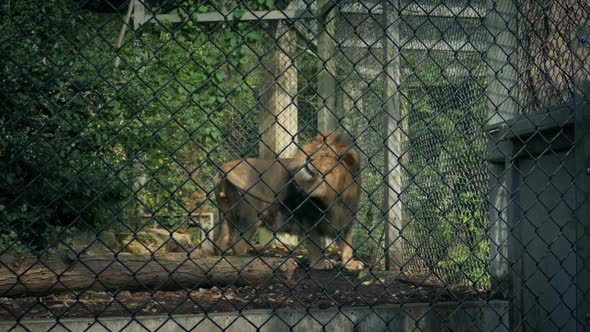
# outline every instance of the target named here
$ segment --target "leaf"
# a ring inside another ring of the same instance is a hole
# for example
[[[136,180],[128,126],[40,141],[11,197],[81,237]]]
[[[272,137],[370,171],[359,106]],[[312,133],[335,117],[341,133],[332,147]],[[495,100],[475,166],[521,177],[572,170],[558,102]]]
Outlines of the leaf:
[[[256,31],[253,31],[247,34],[247,38],[253,41],[256,40],[258,40],[260,38],[260,34]]]
[[[367,276],[367,272],[365,271],[360,271],[357,277],[358,280],[362,280],[366,278]]]
[[[266,5],[270,10],[274,5],[274,0],[266,0]]]
[[[232,48],[235,48],[238,43],[238,38],[236,36],[232,36],[229,41],[230,41],[230,44]]]
[[[235,18],[239,19],[243,16],[246,11],[246,9],[242,7],[237,8],[239,9],[234,10],[233,14]]]

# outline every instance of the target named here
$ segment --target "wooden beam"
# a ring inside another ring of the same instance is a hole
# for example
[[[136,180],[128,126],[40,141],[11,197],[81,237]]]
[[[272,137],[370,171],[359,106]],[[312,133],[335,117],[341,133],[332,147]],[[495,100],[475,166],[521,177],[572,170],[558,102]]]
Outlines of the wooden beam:
[[[399,34],[399,18],[397,11],[400,5],[399,1],[393,1],[383,0],[383,25],[384,33],[383,44],[385,72],[384,88],[385,132],[386,141],[384,159],[386,179],[385,198],[385,209],[386,213],[385,226],[385,252],[386,258],[385,265],[387,270],[401,270],[404,265],[403,259],[402,230],[403,226],[401,197],[403,178],[401,158],[402,154],[402,129],[401,102],[399,88],[401,81],[400,73]]]
[[[456,5],[441,2],[432,4],[424,3],[409,3],[401,8],[401,16],[426,16],[430,18],[449,18],[453,19],[462,18],[484,19],[486,14],[485,8],[472,4],[467,7],[464,4]],[[369,11],[366,6],[359,2],[349,3],[341,7],[341,11],[344,13],[359,14],[365,14]],[[370,13],[375,15],[382,13],[382,6],[378,4],[370,8]]]
[[[336,90],[337,86],[336,75],[336,64],[334,58],[336,54],[335,31],[335,12],[332,10],[321,16],[321,21],[323,29],[318,39],[318,53],[320,60],[320,66],[318,76],[318,94],[320,98],[320,107],[318,113],[318,131],[329,133],[338,127],[338,121],[336,105]],[[331,0],[321,0],[317,2],[319,9],[325,8]]]
[[[207,23],[234,21],[294,20],[299,19],[320,19],[325,16],[330,14],[338,2],[332,0],[328,1],[324,0],[320,14],[316,14],[307,9],[292,9],[280,10],[258,11],[247,11],[239,18],[235,17],[234,12],[223,12],[194,13],[189,16],[194,22]],[[412,5],[404,8],[402,14],[406,16],[453,17],[483,19],[486,14],[477,8],[464,8],[430,7]],[[155,14],[153,15],[145,16],[143,23],[157,23],[162,22],[181,23],[187,20],[180,15],[176,14]],[[362,13],[349,6],[343,10],[347,13]],[[381,14],[383,10],[380,7],[371,9],[371,14]],[[368,12],[365,9],[364,13]]]
[[[276,43],[270,53],[263,57],[265,76],[262,80],[266,85],[262,90],[262,103],[260,127],[261,140],[259,146],[259,153],[262,158],[288,158],[293,156],[298,149],[296,142],[298,123],[298,111],[296,102],[297,88],[297,69],[294,63],[293,56],[296,44],[296,34],[284,21],[274,23],[273,33]]]
[[[413,38],[407,41],[402,43],[402,49],[406,50],[433,51],[463,52],[477,52],[481,54],[486,48],[487,44],[480,42],[467,42],[464,40],[444,40],[440,38],[422,39]],[[382,44],[380,41],[368,39],[362,39],[353,37],[350,39],[342,42],[341,47],[346,48],[353,48],[366,49],[370,46],[371,49],[379,49],[383,48]]]
[[[147,1],[145,0],[134,0],[133,16],[134,28],[136,30],[137,30],[144,24],[145,20],[145,5],[143,1]]]
[[[313,13],[306,9],[301,9],[297,10],[282,10],[260,11],[247,11],[240,18],[235,17],[234,12],[225,12],[196,13],[190,14],[190,20],[194,22],[205,23],[209,23],[233,21],[245,21],[284,20],[307,19],[315,18],[316,17]],[[180,23],[186,21],[186,19],[176,14],[157,14],[146,17],[144,23],[157,23],[161,22]]]

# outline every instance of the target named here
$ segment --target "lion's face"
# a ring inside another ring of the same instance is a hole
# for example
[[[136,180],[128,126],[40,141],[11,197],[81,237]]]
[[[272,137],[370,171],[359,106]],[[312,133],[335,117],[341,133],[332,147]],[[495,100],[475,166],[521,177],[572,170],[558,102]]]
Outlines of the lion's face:
[[[318,197],[328,201],[332,201],[339,198],[345,191],[349,189],[353,182],[357,181],[356,176],[360,170],[360,165],[358,151],[354,147],[350,138],[339,133],[335,133],[327,136],[318,135],[312,142],[304,146],[302,151],[300,151],[296,157],[298,167],[294,177],[296,184],[311,197]]]

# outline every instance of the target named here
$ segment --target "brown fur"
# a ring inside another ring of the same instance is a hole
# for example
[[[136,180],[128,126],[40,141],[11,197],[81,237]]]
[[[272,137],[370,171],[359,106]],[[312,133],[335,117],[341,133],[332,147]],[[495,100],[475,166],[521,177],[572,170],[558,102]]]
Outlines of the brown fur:
[[[250,238],[261,225],[274,232],[286,232],[304,237],[311,265],[315,268],[323,269],[332,267],[332,262],[323,259],[321,237],[335,238],[340,246],[342,260],[347,268],[356,269],[363,268],[362,263],[352,260],[352,231],[361,193],[360,164],[359,154],[350,138],[340,133],[335,133],[328,135],[319,135],[292,158],[279,160],[251,159],[232,161],[223,165],[221,171],[215,178],[216,187],[215,192],[223,222],[215,245],[223,252],[233,247],[234,253],[240,255],[246,254]]]

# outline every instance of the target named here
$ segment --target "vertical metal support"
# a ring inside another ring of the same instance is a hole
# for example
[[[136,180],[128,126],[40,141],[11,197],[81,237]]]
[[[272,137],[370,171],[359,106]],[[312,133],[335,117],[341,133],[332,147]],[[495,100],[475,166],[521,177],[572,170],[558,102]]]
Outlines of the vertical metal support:
[[[384,86],[384,108],[385,134],[386,138],[384,160],[386,178],[385,199],[386,209],[385,242],[386,270],[399,270],[403,268],[403,250],[401,231],[403,226],[402,217],[402,203],[400,199],[402,191],[402,166],[401,162],[402,148],[402,122],[400,93],[399,89],[400,85],[399,26],[399,0],[382,0],[384,34],[383,45],[385,73]]]
[[[517,0],[487,0],[487,10],[486,25],[489,32],[488,39],[489,47],[486,61],[489,67],[488,83],[486,91],[489,102],[489,124],[510,123],[519,113],[517,46]],[[511,162],[510,142],[500,142],[502,137],[492,135],[488,153],[493,154],[501,153],[506,158],[504,164],[489,164],[490,173],[490,213],[489,217],[491,261],[490,271],[494,284],[500,290],[508,290],[505,282],[510,281],[509,248],[508,208],[510,201],[509,183],[510,179],[510,172],[508,168]]]
[[[512,283],[510,269],[510,244],[509,242],[512,230],[509,225],[510,211],[510,203],[512,198],[513,146],[511,141],[506,140],[499,142],[503,127],[500,127],[499,132],[491,135],[489,143],[489,154],[498,157],[503,158],[503,162],[496,160],[488,161],[488,168],[490,173],[489,184],[489,218],[490,236],[489,240],[490,244],[490,266],[489,270],[492,278],[492,288],[494,292],[510,293],[512,290]]]
[[[517,0],[488,0],[488,8],[486,20],[486,25],[489,32],[488,38],[489,46],[486,62],[489,67],[489,80],[486,91],[490,105],[491,110],[489,124],[494,124],[504,122],[508,122],[518,114],[519,107],[518,100],[518,93],[517,30]]]
[[[318,131],[323,132],[330,132],[337,128],[338,124],[338,111],[336,107],[336,90],[337,86],[336,73],[336,65],[334,58],[336,54],[335,49],[335,29],[336,15],[334,7],[326,13],[324,9],[329,7],[334,0],[318,0],[318,12],[326,14],[320,18],[323,26],[323,32],[320,34],[318,42],[318,52],[322,68],[320,68],[318,76],[318,92],[321,104],[318,114]]]
[[[586,331],[590,330],[590,84],[583,81],[584,88],[582,101],[576,105],[575,129],[576,185],[576,203],[575,218],[577,226],[576,247],[576,287],[577,301],[576,305],[577,331]]]

